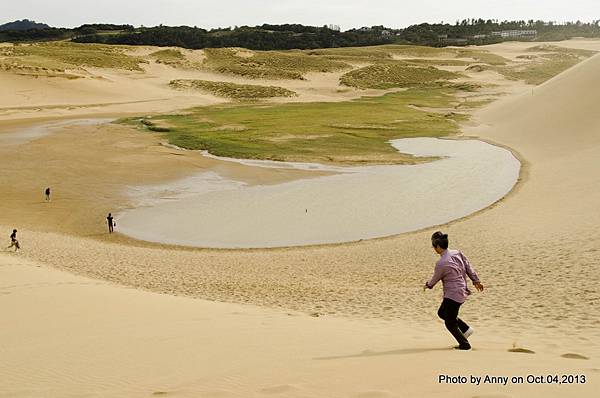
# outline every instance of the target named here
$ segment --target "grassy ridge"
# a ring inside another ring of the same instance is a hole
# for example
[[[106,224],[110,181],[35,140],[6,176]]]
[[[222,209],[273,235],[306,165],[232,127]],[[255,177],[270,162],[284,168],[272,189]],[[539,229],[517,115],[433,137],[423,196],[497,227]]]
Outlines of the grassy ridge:
[[[331,60],[347,63],[368,63],[392,60],[392,54],[385,46],[376,46],[378,47],[336,48],[309,50],[305,51],[306,54],[312,57],[319,57]]]
[[[205,66],[220,73],[231,74],[258,79],[292,79],[301,80],[305,72],[331,72],[351,67],[342,62],[321,57],[312,57],[301,51],[252,51],[240,49],[225,48],[223,49],[205,49],[207,58],[204,62]]]
[[[6,57],[4,61],[23,66],[43,66],[51,70],[63,71],[67,69],[75,69],[81,67],[111,68],[118,69],[141,71],[140,64],[148,62],[142,58],[126,55],[123,49],[112,46],[100,45],[81,44],[66,42],[51,42],[0,48],[0,56]]]
[[[410,156],[400,154],[386,142],[390,139],[421,136],[443,136],[458,132],[457,121],[465,119],[462,114],[425,112],[409,105],[436,108],[452,106],[454,90],[446,88],[409,90],[377,97],[364,97],[353,101],[326,103],[302,103],[267,105],[225,105],[196,108],[183,115],[168,115],[142,119],[128,119],[123,122],[163,133],[171,144],[194,150],[207,150],[214,155],[241,158],[295,161],[330,162],[346,164],[379,164],[400,163],[414,161]]]
[[[176,49],[167,49],[161,50],[151,53],[149,57],[155,60],[159,63],[170,64],[179,64],[185,61],[185,57],[180,50]]]
[[[343,75],[340,80],[341,84],[348,86],[363,89],[371,88],[376,89],[405,88],[419,86],[432,86],[448,80],[459,78],[461,74],[438,69],[434,67],[424,67],[416,66],[400,61],[382,64],[372,65],[354,70]]]
[[[472,66],[468,69],[479,71],[488,70],[493,70],[512,80],[521,80],[532,85],[539,85],[570,68],[589,57],[593,56],[597,52],[588,50],[572,49],[549,45],[543,45],[530,48],[526,50],[533,53],[541,53],[541,55],[522,56],[518,58],[529,61],[524,63],[515,65],[478,65]]]
[[[351,65],[383,65],[388,64],[396,59],[402,59],[406,62],[418,65],[464,66],[474,62],[485,63],[491,65],[505,65],[509,60],[484,50],[444,48],[402,45],[383,45],[385,46],[349,48],[337,48],[310,50],[270,51],[252,51],[241,49],[225,48],[204,50],[207,56],[203,66],[220,73],[230,74],[259,79],[302,79],[304,74],[308,72],[333,72],[351,68]],[[456,58],[470,58],[472,61]],[[415,59],[426,57],[429,59]]]
[[[170,86],[176,89],[194,89],[207,92],[221,97],[244,100],[260,99],[278,97],[291,97],[296,95],[295,92],[281,87],[243,84],[239,84],[227,82],[220,82],[201,80],[193,80],[179,79],[170,82]]]
[[[595,51],[575,49],[571,49],[549,45],[542,45],[529,48],[528,51],[533,52],[542,52],[541,57],[526,65],[521,67],[520,66],[506,67],[500,71],[505,77],[515,80],[522,80],[529,84],[537,85],[546,81],[597,53]]]

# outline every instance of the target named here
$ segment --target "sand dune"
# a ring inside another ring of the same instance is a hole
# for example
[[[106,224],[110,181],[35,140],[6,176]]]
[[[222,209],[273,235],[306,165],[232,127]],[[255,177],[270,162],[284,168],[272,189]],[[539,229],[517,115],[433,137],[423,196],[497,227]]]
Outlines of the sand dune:
[[[523,200],[530,199],[537,206],[527,210],[521,223],[531,221],[528,227],[537,229],[539,234],[560,236],[572,228],[585,228],[598,221],[598,212],[593,210],[600,197],[600,190],[596,189],[600,178],[594,170],[598,169],[598,156],[600,152],[600,120],[595,113],[596,105],[600,99],[600,75],[597,68],[600,64],[600,57],[597,56],[576,66],[567,72],[536,88],[515,98],[498,101],[475,115],[482,125],[472,129],[467,129],[467,133],[485,137],[516,149],[529,164],[527,183],[522,186],[519,196]]]
[[[51,76],[44,72],[29,74],[19,70],[0,70],[0,83],[5,90],[0,98],[0,120],[6,120],[105,114],[150,113],[174,111],[190,107],[226,102],[226,100],[203,92],[175,90],[169,87],[169,81],[179,79],[194,79],[229,82],[241,84],[256,84],[280,86],[298,93],[296,97],[277,99],[281,102],[343,101],[366,95],[382,95],[384,90],[359,90],[339,85],[339,79],[345,71],[327,73],[307,72],[304,80],[256,80],[234,75],[217,73],[207,69],[176,67],[153,60],[149,54],[165,48],[148,46],[125,47],[121,49],[130,55],[144,57],[149,62],[140,64],[141,71],[135,71],[89,67],[63,71],[69,78]],[[503,43],[484,47],[490,51],[513,60],[519,55],[529,54],[528,49],[533,43]],[[555,45],[600,51],[597,40],[572,40]],[[492,94],[513,90],[513,82],[486,76],[483,80],[500,86],[492,90]],[[179,49],[190,63],[198,65],[205,59],[204,51]],[[464,67],[448,67],[453,70],[464,70]],[[467,73],[471,79],[476,75]],[[357,68],[365,65],[353,65]]]
[[[69,274],[26,261],[17,256],[2,254],[0,258],[0,309],[3,314],[0,320],[3,359],[0,363],[0,385],[3,395],[14,397],[142,397],[155,396],[196,397],[352,397],[449,396],[509,397],[527,395],[533,397],[563,396],[567,394],[593,396],[600,365],[597,357],[600,352],[584,343],[565,344],[542,334],[527,332],[515,339],[490,325],[480,327],[477,350],[467,353],[452,350],[448,337],[438,331],[443,326],[432,322],[437,328],[409,325],[405,321],[383,322],[314,318],[292,312],[288,313],[245,305],[217,303],[143,292]],[[585,385],[439,384],[439,376],[509,376],[545,375],[550,372],[588,376],[588,381]]]
[[[600,366],[600,278],[597,267],[600,244],[599,180],[600,138],[597,109],[600,98],[600,57],[596,56],[533,90],[521,87],[521,95],[507,97],[478,112],[464,132],[512,148],[525,165],[517,188],[494,207],[442,227],[450,233],[451,244],[467,253],[488,289],[472,297],[461,312],[478,329],[472,340],[475,350],[466,354],[447,350],[452,342],[435,316],[440,291],[422,293],[419,288],[429,275],[435,258],[428,245],[432,229],[389,238],[344,245],[289,249],[236,251],[188,250],[129,242],[118,236],[95,237],[20,229],[23,253],[0,256],[1,349],[0,390],[10,396],[142,396],[159,395],[188,396],[385,397],[404,396],[531,397],[595,396]],[[586,374],[587,385],[485,385],[438,385],[438,375],[463,375]],[[67,138],[56,135],[35,142],[65,143]],[[240,303],[233,304],[212,303],[172,295]],[[166,295],[117,287],[102,280]],[[256,308],[242,303],[257,304],[275,309]],[[44,204],[28,204],[33,210]]]
[[[233,75],[221,74],[204,69],[178,68],[152,61],[146,64],[141,64],[142,71],[133,71],[88,67],[75,71],[64,71],[78,78],[65,78],[48,76],[42,74],[38,76],[22,74],[18,71],[5,71],[0,69],[0,84],[5,90],[0,98],[0,120],[25,119],[100,114],[144,114],[173,111],[193,107],[228,102],[227,99],[216,97],[208,93],[191,90],[175,90],[168,85],[170,81],[178,79],[193,79],[230,82],[241,84],[255,84],[281,86],[298,93],[297,97],[277,99],[281,102],[341,101],[367,95],[382,95],[384,90],[358,90],[347,87],[340,87],[339,78],[345,72],[323,73],[307,73],[304,80],[257,80]],[[201,50],[196,51],[184,50],[187,60],[200,63],[204,57]],[[162,49],[158,47],[143,47],[129,51],[132,55],[146,56],[150,53]]]

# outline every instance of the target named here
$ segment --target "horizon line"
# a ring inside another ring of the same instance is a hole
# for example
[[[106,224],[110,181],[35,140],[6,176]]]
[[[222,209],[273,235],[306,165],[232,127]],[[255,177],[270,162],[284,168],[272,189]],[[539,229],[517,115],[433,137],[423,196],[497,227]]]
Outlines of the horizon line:
[[[404,29],[413,26],[425,24],[436,25],[441,24],[455,26],[457,22],[466,20],[470,21],[474,19],[477,20],[481,19],[485,21],[497,21],[497,23],[512,22],[517,22],[522,21],[527,22],[532,21],[536,22],[541,21],[545,23],[552,23],[555,25],[565,25],[569,23],[575,23],[579,22],[585,24],[591,24],[595,23],[600,26],[600,19],[580,20],[564,20],[560,21],[554,20],[530,19],[523,19],[503,20],[488,18],[463,18],[453,22],[445,21],[431,22],[427,21],[423,22],[415,23],[402,27],[394,27],[382,25],[369,25],[353,26],[345,29],[341,29],[343,25],[332,22],[333,23],[322,25],[308,25],[296,22],[274,23],[265,22],[255,25],[235,25],[212,27],[204,27],[196,25],[190,25],[184,24],[180,25],[160,24],[152,26],[140,25],[136,26],[132,24],[124,23],[100,22],[88,22],[74,26],[53,26],[46,23],[37,21],[27,18],[23,18],[5,22],[0,22],[0,26],[11,23],[23,21],[27,21],[35,23],[48,25],[50,28],[63,29],[74,29],[81,26],[88,25],[129,25],[135,28],[175,27],[184,27],[197,28],[207,30],[212,30],[237,28],[245,26],[250,27],[258,27],[265,24],[277,26],[284,25],[300,25],[310,27],[320,27],[332,25],[340,26],[341,31],[345,31],[367,27],[383,26],[385,28],[397,30]]]

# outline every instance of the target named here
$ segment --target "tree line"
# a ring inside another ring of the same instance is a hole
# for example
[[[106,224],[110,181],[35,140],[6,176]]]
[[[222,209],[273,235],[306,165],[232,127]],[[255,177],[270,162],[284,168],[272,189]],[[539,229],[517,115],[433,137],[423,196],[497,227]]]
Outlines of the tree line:
[[[575,37],[600,37],[600,20],[584,23],[580,21],[561,24],[539,20],[500,21],[496,20],[466,19],[461,21],[457,21],[453,24],[446,23],[430,24],[426,23],[410,26],[402,30],[399,35],[400,39],[416,44],[435,46],[445,45],[443,41],[439,41],[441,36],[450,39],[462,39],[467,41],[463,44],[486,44],[501,41],[502,37],[493,37],[491,33],[509,30],[533,30],[537,31],[536,41],[556,41],[565,40]]]
[[[374,32],[351,31],[343,32],[332,30],[326,27],[310,27],[299,25],[264,25],[256,27],[245,26],[233,28],[206,30],[200,28],[184,27],[172,27],[162,26],[151,28],[144,28],[131,32],[112,35],[105,34],[88,35],[75,37],[73,41],[84,43],[172,46],[194,49],[228,47],[242,47],[254,50],[269,50],[308,49],[388,44],[394,42],[394,37],[386,37]]]
[[[22,29],[12,29],[0,30],[0,42],[15,42],[38,41],[46,41],[72,39],[80,36],[93,35],[101,33],[122,32],[130,32],[136,29],[131,25],[97,24],[85,24],[72,29],[68,28],[59,28],[51,27]]]
[[[163,26],[135,28],[131,25],[87,24],[73,29],[61,28],[50,28],[0,31],[0,41],[18,42],[23,41],[63,40],[70,39],[75,42],[84,43],[172,46],[194,49],[226,47],[241,47],[258,50],[308,49],[373,45],[399,43],[438,46],[453,44],[451,39],[459,39],[461,44],[486,44],[503,40],[497,36],[493,36],[492,32],[507,30],[537,30],[536,40],[543,41],[565,40],[574,37],[600,37],[600,21],[585,23],[579,21],[559,24],[537,20],[505,21],[474,19],[466,19],[454,23],[420,24],[401,29],[394,29],[378,26],[340,31],[330,29],[326,26],[318,27],[295,24],[248,26],[221,28],[208,30],[196,27],[181,26],[177,27]]]

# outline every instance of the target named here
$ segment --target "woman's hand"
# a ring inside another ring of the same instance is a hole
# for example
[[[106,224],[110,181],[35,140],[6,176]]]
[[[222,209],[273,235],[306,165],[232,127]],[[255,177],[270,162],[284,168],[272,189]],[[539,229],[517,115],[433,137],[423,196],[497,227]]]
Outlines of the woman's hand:
[[[484,291],[484,287],[480,282],[476,282],[475,284],[474,282],[474,285],[479,292],[483,292]]]

